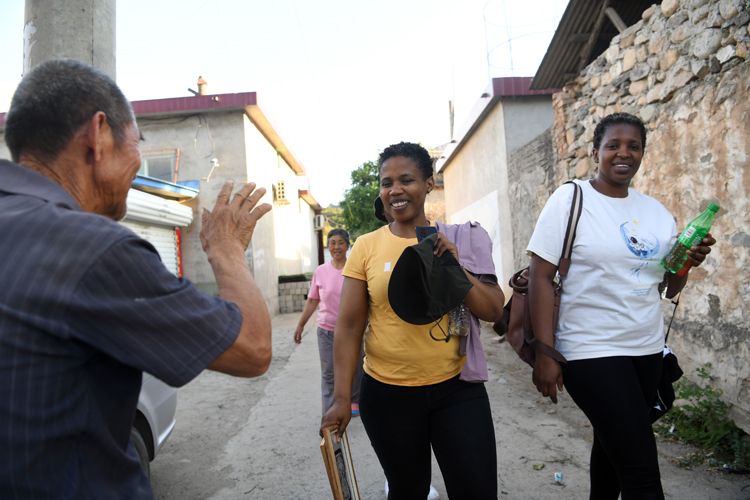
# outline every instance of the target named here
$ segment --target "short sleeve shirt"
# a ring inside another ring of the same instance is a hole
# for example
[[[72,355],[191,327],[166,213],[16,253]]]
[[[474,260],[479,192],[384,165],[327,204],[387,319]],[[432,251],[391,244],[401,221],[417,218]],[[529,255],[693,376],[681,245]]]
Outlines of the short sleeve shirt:
[[[174,386],[186,384],[232,344],[240,331],[241,315],[236,305],[201,293],[186,280],[174,277],[163,265],[153,247],[120,224],[103,217],[81,211],[75,201],[57,185],[42,176],[9,162],[0,161],[0,277],[0,464],[0,498],[151,498],[150,484],[140,470],[129,436],[144,370]]]
[[[653,354],[661,351],[664,341],[664,328],[658,286],[665,276],[659,260],[668,252],[676,234],[675,219],[660,202],[631,188],[625,198],[608,197],[595,190],[588,181],[577,181],[581,187],[583,196],[582,214],[577,228],[568,275],[563,285],[555,347],[569,360],[585,359],[612,356],[636,356]],[[573,191],[573,186],[563,185],[554,192],[541,212],[527,249],[543,259],[557,265],[561,252]]]
[[[406,386],[419,386],[435,384],[449,379],[460,374],[465,359],[459,354],[459,341],[457,337],[450,337],[448,342],[432,340],[428,331],[435,325],[414,325],[401,320],[392,309],[388,300],[388,286],[392,270],[404,249],[417,243],[416,238],[401,238],[392,234],[388,226],[384,226],[372,232],[361,236],[355,242],[343,272],[343,276],[366,281],[369,300],[369,328],[365,334],[365,352],[364,371],[375,379],[387,384]],[[447,316],[440,319],[440,326],[447,332]],[[443,337],[438,333],[436,337]]]
[[[314,271],[308,296],[310,298],[320,301],[318,313],[318,324],[322,329],[333,331],[337,320],[343,279],[342,270],[335,267],[329,262],[320,266]]]

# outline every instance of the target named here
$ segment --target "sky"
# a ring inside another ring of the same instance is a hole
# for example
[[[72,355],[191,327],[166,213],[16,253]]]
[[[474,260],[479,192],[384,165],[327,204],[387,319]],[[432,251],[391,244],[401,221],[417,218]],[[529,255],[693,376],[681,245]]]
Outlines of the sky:
[[[379,152],[390,144],[404,140],[432,147],[450,142],[449,101],[454,101],[456,130],[461,130],[473,105],[489,85],[490,77],[534,76],[568,0],[211,0],[118,0],[116,15],[116,80],[130,100],[188,96],[200,74],[208,83],[208,93],[257,92],[258,104],[294,156],[306,170],[312,194],[323,207],[339,203],[350,183],[350,172],[364,162],[376,159]],[[0,0],[0,111],[7,111],[13,92],[22,75],[24,0]]]

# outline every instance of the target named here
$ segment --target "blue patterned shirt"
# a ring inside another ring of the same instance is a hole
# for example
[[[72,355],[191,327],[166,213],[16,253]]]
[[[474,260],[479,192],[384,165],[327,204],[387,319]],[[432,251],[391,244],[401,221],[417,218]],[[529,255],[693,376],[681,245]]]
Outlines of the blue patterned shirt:
[[[0,161],[0,498],[46,499],[53,498],[152,498],[149,481],[142,473],[129,437],[144,371],[178,387],[190,381],[231,345],[239,333],[241,318],[238,306],[200,292],[186,280],[176,278],[163,266],[153,246],[121,225],[100,215],[84,212],[60,186],[37,173],[7,161]]]

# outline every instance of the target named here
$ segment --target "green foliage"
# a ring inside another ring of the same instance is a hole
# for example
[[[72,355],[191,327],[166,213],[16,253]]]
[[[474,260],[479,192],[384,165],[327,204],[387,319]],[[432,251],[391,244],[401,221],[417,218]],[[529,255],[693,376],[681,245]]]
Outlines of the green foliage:
[[[373,205],[374,199],[379,195],[379,174],[377,162],[366,162],[351,173],[351,187],[345,192],[343,200],[340,205],[342,210],[343,221],[353,241],[359,236],[374,230],[384,224],[375,217]]]
[[[707,364],[696,370],[701,383],[697,384],[684,377],[675,384],[676,404],[656,425],[657,432],[704,449],[713,462],[726,464],[727,468],[740,470],[750,468],[750,441],[747,435],[728,418],[728,406],[721,400],[722,390],[711,387],[712,377],[710,373],[711,365]]]
[[[337,228],[346,228],[344,221],[343,214],[343,210],[339,206],[331,205],[323,209],[321,213],[325,216],[326,220],[326,229],[325,234],[332,229]]]

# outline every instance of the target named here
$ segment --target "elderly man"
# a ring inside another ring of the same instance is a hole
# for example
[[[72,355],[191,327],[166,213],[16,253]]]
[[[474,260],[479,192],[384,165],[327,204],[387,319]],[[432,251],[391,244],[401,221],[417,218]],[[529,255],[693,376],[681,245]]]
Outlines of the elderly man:
[[[152,494],[129,438],[144,370],[176,387],[188,382],[206,368],[248,378],[265,373],[271,358],[271,326],[268,310],[248,268],[244,254],[257,221],[271,209],[268,204],[257,205],[265,191],[249,183],[232,195],[232,184],[224,184],[213,210],[202,214],[201,242],[217,279],[220,298],[207,296],[168,272],[151,245],[115,222],[125,214],[127,193],[140,165],[139,134],[129,103],[113,81],[92,67],[73,61],[49,61],[28,72],[16,90],[6,119],[5,138],[14,162],[0,160],[0,474],[0,498],[150,498]]]

